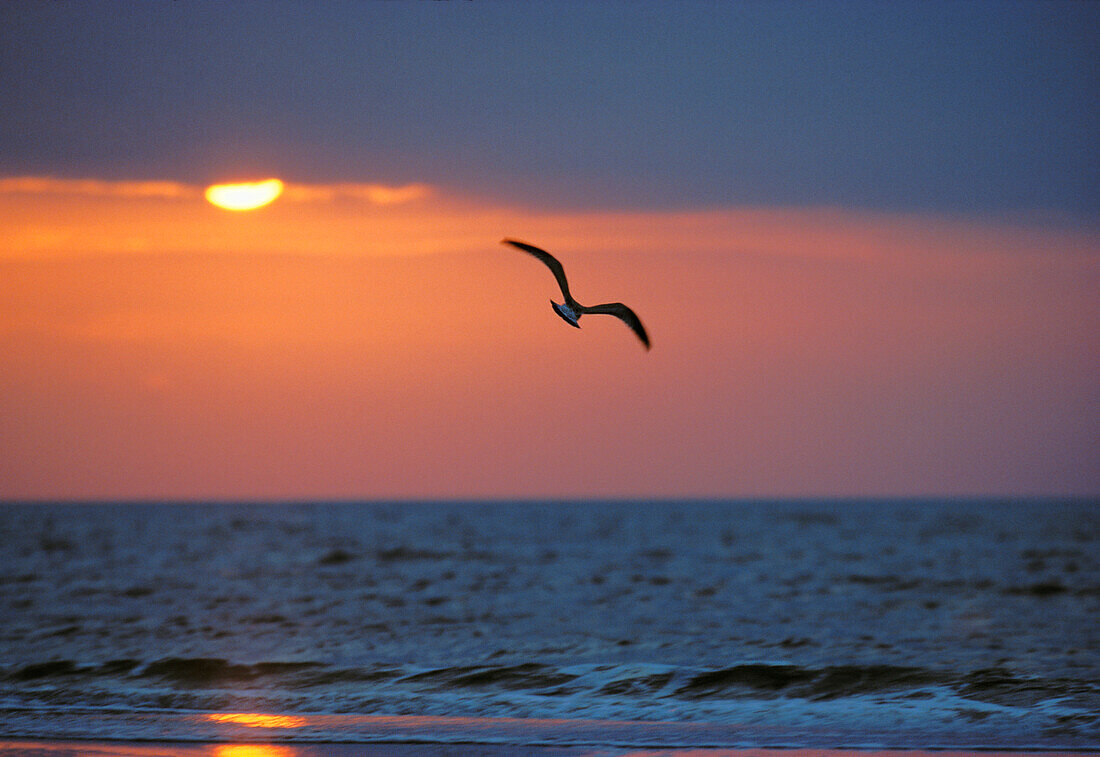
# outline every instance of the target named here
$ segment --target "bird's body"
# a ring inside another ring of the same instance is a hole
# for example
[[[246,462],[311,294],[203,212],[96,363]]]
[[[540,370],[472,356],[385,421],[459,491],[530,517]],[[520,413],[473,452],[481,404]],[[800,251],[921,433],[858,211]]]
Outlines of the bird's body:
[[[559,304],[551,301],[554,311],[568,323],[576,328],[580,328],[578,321],[581,314],[575,311],[565,303]]]
[[[541,249],[525,243],[510,239],[503,239],[502,243],[508,244],[526,252],[537,258],[550,268],[561,289],[565,300],[562,304],[551,302],[554,311],[568,323],[580,329],[579,320],[583,314],[606,314],[616,316],[632,329],[648,350],[650,346],[649,336],[637,315],[623,303],[608,303],[592,306],[585,306],[576,301],[570,293],[563,266],[555,257]]]

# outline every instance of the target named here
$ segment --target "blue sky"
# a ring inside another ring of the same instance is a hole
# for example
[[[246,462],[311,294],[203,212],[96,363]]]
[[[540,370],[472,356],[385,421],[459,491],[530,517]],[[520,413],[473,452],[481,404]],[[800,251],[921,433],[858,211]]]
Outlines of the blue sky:
[[[212,181],[239,174],[276,175],[303,181],[425,181],[462,193],[537,205],[580,207],[686,208],[737,205],[819,205],[974,214],[1052,214],[1094,224],[1100,207],[1100,3],[768,3],[760,2],[502,3],[476,2],[313,3],[2,3],[0,57],[5,105],[0,114],[0,173]]]

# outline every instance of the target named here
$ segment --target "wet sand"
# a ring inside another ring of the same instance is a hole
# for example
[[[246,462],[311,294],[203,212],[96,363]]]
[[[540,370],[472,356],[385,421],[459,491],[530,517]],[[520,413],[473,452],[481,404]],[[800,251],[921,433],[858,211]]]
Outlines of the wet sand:
[[[321,744],[299,745],[252,743],[203,744],[199,743],[147,743],[94,741],[0,740],[0,757],[351,757],[359,755],[366,757],[412,757],[419,754],[428,757],[503,757],[510,754],[519,757],[1036,757],[1079,757],[1094,752],[865,750],[795,749],[723,749],[709,748],[643,749],[604,747],[565,747],[477,744]]]

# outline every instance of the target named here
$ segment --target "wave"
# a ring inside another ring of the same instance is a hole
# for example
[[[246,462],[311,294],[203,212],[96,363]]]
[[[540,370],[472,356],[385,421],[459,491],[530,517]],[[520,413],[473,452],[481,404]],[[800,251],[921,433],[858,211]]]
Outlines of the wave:
[[[220,658],[169,657],[143,662],[126,658],[92,665],[72,660],[48,660],[0,669],[0,709],[22,724],[18,733],[0,723],[0,735],[59,737],[76,733],[63,724],[90,708],[141,714],[164,710],[207,718],[203,713],[242,712],[360,716],[373,712],[405,717],[443,717],[625,720],[693,724],[766,724],[770,728],[805,728],[816,722],[861,723],[882,719],[935,726],[946,743],[999,744],[1003,738],[1018,746],[1029,733],[1044,733],[1036,746],[1100,746],[1100,682],[1083,679],[1025,677],[1001,668],[956,672],[911,666],[867,665],[804,666],[754,661],[715,669],[640,663],[555,665],[535,663],[463,665],[426,668],[406,665],[340,666],[311,661],[236,662]],[[131,738],[149,723],[133,721],[114,737]],[[817,737],[800,736],[795,743],[813,743]],[[907,742],[927,745],[927,734]]]
[[[168,657],[144,663],[133,659],[113,660],[97,664],[84,664],[71,660],[53,660],[8,667],[0,676],[9,692],[49,679],[112,679],[139,687],[144,680],[184,687],[231,687],[242,682],[252,682],[272,691],[292,692],[298,689],[353,683],[384,683],[417,690],[493,689],[537,693],[561,693],[560,689],[599,696],[654,695],[692,700],[707,699],[801,698],[819,700],[891,692],[909,693],[934,687],[946,689],[973,700],[1029,705],[1048,698],[1091,696],[1100,698],[1100,683],[1087,679],[1020,677],[1005,669],[992,668],[956,673],[910,666],[876,665],[839,665],[815,667],[769,663],[746,663],[712,670],[637,663],[556,666],[535,663],[468,665],[425,668],[391,665],[340,667],[314,661],[273,661],[241,664],[224,659]]]
[[[946,683],[947,676],[919,668],[884,665],[860,665],[828,666],[816,669],[790,665],[748,664],[702,673],[692,677],[686,685],[677,690],[677,694],[695,698],[714,696],[761,695],[778,695],[820,699],[876,693],[887,690],[912,689]]]

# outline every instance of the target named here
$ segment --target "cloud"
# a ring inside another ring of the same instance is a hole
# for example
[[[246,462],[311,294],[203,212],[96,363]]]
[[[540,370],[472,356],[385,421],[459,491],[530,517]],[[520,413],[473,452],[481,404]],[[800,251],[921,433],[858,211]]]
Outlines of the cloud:
[[[160,198],[193,200],[201,197],[207,187],[164,180],[128,180],[114,181],[95,179],[71,179],[42,176],[20,176],[0,179],[0,194],[43,195],[75,195],[114,198]],[[435,192],[434,187],[423,183],[414,183],[393,186],[377,183],[307,184],[287,183],[282,198],[292,202],[321,202],[343,199],[361,200],[376,205],[395,205],[427,198]]]
[[[345,198],[363,200],[378,205],[392,205],[410,202],[427,198],[435,193],[434,187],[420,183],[414,183],[398,186],[390,186],[373,183],[344,183],[332,185],[287,184],[283,194],[287,200],[299,202],[322,202]]]
[[[171,181],[109,181],[93,179],[67,179],[48,177],[25,176],[0,179],[0,194],[63,195],[82,195],[104,197],[196,198],[201,196],[202,191],[199,187]]]

